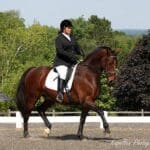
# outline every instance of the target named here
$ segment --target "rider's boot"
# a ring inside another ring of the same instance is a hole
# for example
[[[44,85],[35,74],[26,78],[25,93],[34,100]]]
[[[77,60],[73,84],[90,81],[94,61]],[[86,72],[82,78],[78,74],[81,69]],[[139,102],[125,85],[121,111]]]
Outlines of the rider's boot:
[[[63,90],[64,88],[64,80],[62,79],[57,79],[59,80],[58,87],[58,93],[56,99],[59,103],[62,103],[64,98]]]

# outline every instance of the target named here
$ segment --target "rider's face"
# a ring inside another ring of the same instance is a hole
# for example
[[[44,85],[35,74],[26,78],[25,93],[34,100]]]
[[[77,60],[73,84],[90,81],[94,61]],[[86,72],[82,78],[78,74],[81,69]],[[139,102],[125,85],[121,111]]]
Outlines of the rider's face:
[[[65,27],[63,31],[64,33],[70,35],[72,31],[72,27]]]

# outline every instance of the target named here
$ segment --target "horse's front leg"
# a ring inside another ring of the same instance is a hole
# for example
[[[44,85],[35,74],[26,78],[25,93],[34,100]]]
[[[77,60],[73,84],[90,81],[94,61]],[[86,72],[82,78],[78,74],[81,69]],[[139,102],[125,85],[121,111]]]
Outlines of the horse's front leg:
[[[99,108],[96,108],[99,110],[97,111],[100,116],[101,116],[103,122],[103,126],[105,130],[104,133],[108,134],[106,133],[110,134],[110,130],[109,125],[104,115],[104,111]]]
[[[51,105],[49,101],[47,100],[45,100],[44,103],[37,107],[37,112],[38,110],[39,114],[43,120],[45,124],[45,126],[49,129],[45,129],[45,131],[48,135],[52,126],[47,117],[45,113],[45,112],[50,105]]]
[[[77,135],[81,140],[83,136],[83,128],[86,118],[87,115],[89,110],[85,108],[83,108],[81,114],[80,118],[80,122],[78,130]]]
[[[105,130],[104,132],[110,134],[110,130],[109,125],[104,115],[104,111],[100,109],[100,108],[96,106],[94,102],[90,100],[91,101],[86,101],[86,105],[92,110],[98,113],[100,117],[101,117],[103,122],[103,126]]]
[[[46,127],[48,127],[50,130],[52,126],[51,124],[47,118],[46,113],[45,115],[45,111],[39,111],[38,109],[38,111],[44,122]]]

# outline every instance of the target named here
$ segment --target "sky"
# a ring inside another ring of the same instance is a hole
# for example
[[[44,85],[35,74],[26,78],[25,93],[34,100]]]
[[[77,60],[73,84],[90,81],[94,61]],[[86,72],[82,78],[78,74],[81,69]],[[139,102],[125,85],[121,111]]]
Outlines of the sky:
[[[96,15],[100,18],[104,18],[104,17],[110,21],[113,29],[150,29],[150,0],[0,0],[0,12],[2,12],[10,10],[17,10],[20,12],[20,16],[25,19],[25,23],[27,26],[31,25],[35,22],[33,21],[38,21],[40,24],[45,25],[57,27],[59,27],[60,22],[64,19],[68,19],[72,18],[76,19],[82,16],[86,19],[87,19],[92,15]]]

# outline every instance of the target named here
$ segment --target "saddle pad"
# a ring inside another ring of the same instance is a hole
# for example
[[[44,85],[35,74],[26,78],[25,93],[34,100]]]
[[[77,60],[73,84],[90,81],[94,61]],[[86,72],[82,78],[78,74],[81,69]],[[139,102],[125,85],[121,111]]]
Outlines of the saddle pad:
[[[46,88],[57,91],[58,87],[57,89],[58,83],[57,85],[58,79],[58,73],[53,71],[55,70],[53,69],[51,69],[46,78],[45,83]],[[72,85],[74,78],[76,70],[78,64],[74,66],[71,76],[67,84],[67,85],[66,89],[69,90],[71,90]],[[66,92],[65,89],[64,92]]]

